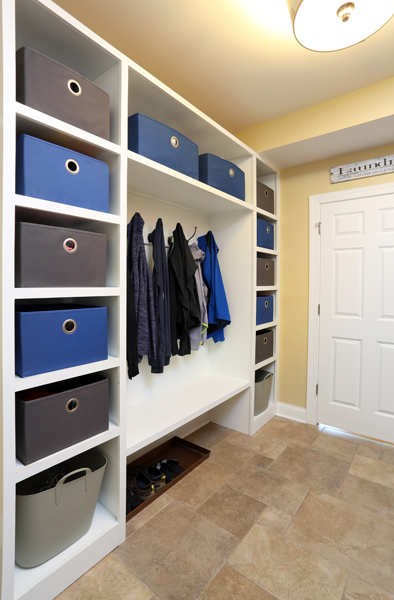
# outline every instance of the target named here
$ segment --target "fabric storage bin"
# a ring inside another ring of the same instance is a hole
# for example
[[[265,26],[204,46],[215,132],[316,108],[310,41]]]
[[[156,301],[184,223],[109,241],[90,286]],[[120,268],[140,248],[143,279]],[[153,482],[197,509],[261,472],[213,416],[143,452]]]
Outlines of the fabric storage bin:
[[[16,193],[37,198],[104,212],[109,212],[109,169],[108,164],[90,157],[68,149],[25,134],[16,137]]]
[[[274,300],[273,296],[257,296],[256,303],[256,325],[260,325],[269,322],[273,321],[273,300]]]
[[[255,363],[257,364],[272,357],[273,355],[273,331],[271,330],[256,331]]]
[[[110,102],[108,94],[99,88],[80,74],[32,49],[23,46],[16,53],[16,100],[35,109],[108,140],[110,136]]]
[[[84,306],[73,304],[60,304],[56,305],[32,305],[15,308],[15,368],[17,376],[24,377],[78,365],[107,359],[107,307]]]
[[[136,113],[128,118],[128,149],[132,151],[189,176],[198,180],[198,146],[184,135],[162,123],[140,113]]]
[[[274,224],[259,218],[257,218],[257,246],[273,250],[274,248]]]
[[[16,270],[16,287],[55,287],[80,286],[78,287],[106,286],[106,268],[107,246],[106,235],[97,233],[30,223],[17,222],[16,228],[15,266]]]
[[[234,196],[241,200],[245,201],[245,174],[238,166],[224,159],[209,153],[206,153],[199,156],[199,180],[224,192]]]
[[[273,374],[270,372],[262,370],[257,370],[255,374],[255,385],[254,408],[254,416],[258,415],[265,411],[268,407],[270,398],[272,383]]]
[[[22,567],[29,568],[37,566],[60,553],[87,533],[91,526],[107,462],[106,457],[94,449],[70,459],[63,463],[16,484],[16,523],[15,556],[16,563]]]
[[[261,182],[257,181],[257,207],[270,213],[274,214],[275,210],[274,205],[274,191],[270,188]]]
[[[22,463],[26,465],[102,432],[108,429],[109,417],[109,401],[108,378],[98,375],[90,375],[75,379],[68,380],[29,390],[18,392],[16,396],[16,456]]]
[[[275,274],[275,260],[261,257],[257,257],[257,286],[274,286]]]

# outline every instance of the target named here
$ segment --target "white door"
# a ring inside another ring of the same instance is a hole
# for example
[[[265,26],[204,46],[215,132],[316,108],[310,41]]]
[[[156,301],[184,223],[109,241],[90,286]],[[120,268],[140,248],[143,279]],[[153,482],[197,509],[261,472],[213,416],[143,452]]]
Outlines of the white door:
[[[394,193],[321,204],[321,250],[320,313],[318,422],[394,443]]]

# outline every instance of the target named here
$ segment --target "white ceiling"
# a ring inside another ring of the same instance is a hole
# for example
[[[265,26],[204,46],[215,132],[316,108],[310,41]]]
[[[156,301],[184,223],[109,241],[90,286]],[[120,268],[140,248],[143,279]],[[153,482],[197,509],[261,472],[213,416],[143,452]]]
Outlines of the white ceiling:
[[[390,77],[394,75],[394,18],[373,36],[357,46],[333,53],[317,53],[306,50],[295,41],[285,0],[154,0],[55,0],[57,4],[70,13],[227,129],[234,132],[353,91]]]

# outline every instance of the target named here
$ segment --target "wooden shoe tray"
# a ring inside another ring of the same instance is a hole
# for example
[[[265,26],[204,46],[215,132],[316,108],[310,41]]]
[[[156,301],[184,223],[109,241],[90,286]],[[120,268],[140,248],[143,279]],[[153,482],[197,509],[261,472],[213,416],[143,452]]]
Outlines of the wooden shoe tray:
[[[208,458],[211,451],[201,447],[193,443],[178,437],[174,437],[146,454],[139,457],[136,461],[132,462],[127,465],[128,469],[137,464],[147,466],[160,461],[166,458],[171,458],[177,460],[180,466],[184,468],[183,472],[171,481],[166,483],[165,486],[126,515],[126,521],[128,521],[170,488]]]

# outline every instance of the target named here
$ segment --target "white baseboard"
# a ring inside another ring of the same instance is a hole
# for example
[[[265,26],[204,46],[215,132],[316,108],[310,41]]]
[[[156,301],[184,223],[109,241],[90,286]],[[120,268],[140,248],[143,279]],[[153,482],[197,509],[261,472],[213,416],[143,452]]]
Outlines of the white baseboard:
[[[306,423],[306,409],[291,405],[279,402],[277,404],[277,416],[279,416],[293,420],[301,422]]]

